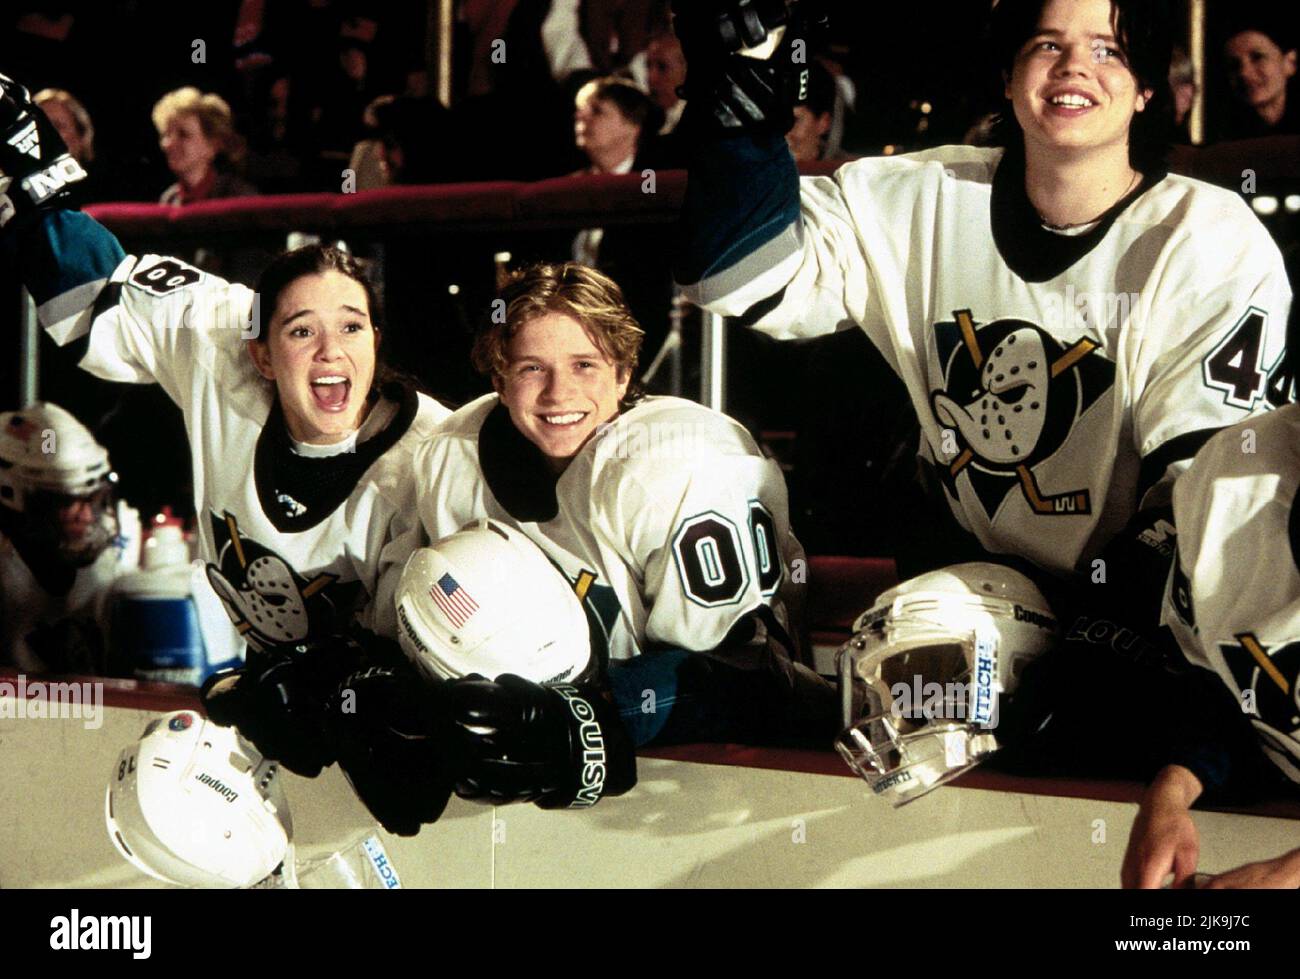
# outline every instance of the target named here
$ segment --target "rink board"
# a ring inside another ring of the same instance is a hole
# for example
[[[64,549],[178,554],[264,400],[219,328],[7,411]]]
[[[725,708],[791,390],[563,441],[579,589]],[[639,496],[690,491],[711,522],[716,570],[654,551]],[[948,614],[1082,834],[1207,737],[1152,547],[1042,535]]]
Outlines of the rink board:
[[[494,809],[453,800],[444,817],[412,840],[382,835],[404,885],[424,887],[997,887],[1114,887],[1135,809],[1133,786],[1031,784],[1034,792],[1012,790],[1027,785],[987,776],[969,781],[986,787],[949,787],[897,812],[871,796],[859,779],[840,774],[838,758],[810,753],[780,753],[699,746],[641,760],[639,785],[630,793],[584,812],[544,812],[528,805]],[[18,719],[15,703],[0,704],[0,839],[0,887],[159,887],[126,864],[113,849],[104,830],[103,795],[115,757],[159,712],[193,704],[175,693],[110,693],[99,728],[89,729],[84,719]],[[300,857],[330,853],[373,825],[335,766],[314,781],[286,775]],[[1300,844],[1300,820],[1259,815],[1196,813],[1202,836],[1202,869],[1212,872],[1278,854]]]

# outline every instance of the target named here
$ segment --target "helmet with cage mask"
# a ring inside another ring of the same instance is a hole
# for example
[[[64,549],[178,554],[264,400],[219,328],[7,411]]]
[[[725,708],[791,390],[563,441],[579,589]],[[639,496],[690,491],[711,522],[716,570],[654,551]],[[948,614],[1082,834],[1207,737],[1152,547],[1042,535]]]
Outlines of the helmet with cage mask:
[[[111,468],[107,451],[86,428],[64,409],[49,403],[38,403],[24,409],[0,413],[0,504],[4,529],[25,555],[35,553],[54,558],[67,567],[78,568],[93,563],[118,534],[115,494],[116,477]]]
[[[1015,693],[1024,666],[1055,645],[1059,627],[1047,601],[1029,579],[1008,567],[987,563],[966,563],[918,576],[884,593],[854,624],[855,635],[838,651],[838,662],[845,728],[836,747],[849,766],[896,806],[910,802],[973,767],[999,747],[996,732],[1002,701]]]

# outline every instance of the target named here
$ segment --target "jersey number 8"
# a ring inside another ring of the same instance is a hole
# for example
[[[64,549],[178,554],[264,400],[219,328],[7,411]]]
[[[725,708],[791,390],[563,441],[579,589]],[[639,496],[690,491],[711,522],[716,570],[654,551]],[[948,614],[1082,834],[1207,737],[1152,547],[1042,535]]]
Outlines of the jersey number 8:
[[[201,272],[174,259],[164,259],[130,277],[132,283],[147,290],[155,295],[162,296],[185,286],[197,283],[201,277]]]

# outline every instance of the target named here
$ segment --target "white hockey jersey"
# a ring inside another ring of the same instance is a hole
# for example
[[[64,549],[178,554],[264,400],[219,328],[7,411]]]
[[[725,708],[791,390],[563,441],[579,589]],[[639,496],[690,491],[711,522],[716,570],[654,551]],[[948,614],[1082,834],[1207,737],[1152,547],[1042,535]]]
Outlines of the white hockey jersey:
[[[246,641],[255,646],[311,641],[344,630],[353,617],[380,635],[395,637],[394,590],[407,556],[422,542],[415,506],[411,466],[414,450],[450,412],[432,399],[400,388],[387,393],[371,414],[392,418],[382,430],[367,437],[365,425],[355,451],[312,461],[292,456],[273,386],[255,371],[245,348],[255,293],[169,257],[148,255],[123,259],[97,296],[86,288],[41,304],[46,327],[58,342],[67,343],[89,332],[88,348],[80,366],[110,381],[142,383],[157,381],[182,410],[191,448],[194,497],[202,555],[208,563],[208,578]],[[286,466],[319,474],[320,494],[311,507],[283,491]]]
[[[1220,433],[1205,446],[1173,489],[1179,553],[1166,590],[1162,622],[1170,627],[1191,664],[1217,672],[1250,717],[1267,755],[1293,780],[1300,783],[1300,509],[1296,507],[1300,476],[1300,406],[1289,406]]]
[[[654,644],[693,651],[715,650],[748,613],[768,607],[785,628],[793,577],[803,580],[803,552],[789,529],[787,492],[779,466],[762,455],[750,436],[735,420],[678,398],[649,398],[621,414],[587,443],[558,479],[547,469],[540,453],[514,426],[496,395],[488,395],[462,408],[444,423],[417,455],[416,471],[425,490],[420,497],[420,516],[429,538],[434,541],[486,516],[518,528],[540,546],[570,579],[587,609],[594,639],[612,659],[629,659]]]
[[[921,426],[921,455],[934,465],[955,517],[988,551],[1021,555],[1056,573],[1084,568],[1141,504],[1167,503],[1168,483],[1213,433],[1288,397],[1283,357],[1290,292],[1279,251],[1247,206],[1232,193],[1182,176],[1149,177],[1128,202],[1081,235],[1056,235],[1043,229],[1023,189],[1023,166],[996,149],[948,146],[906,156],[852,161],[831,176],[801,179],[801,216],[733,263],[688,288],[689,298],[778,338],[809,337],[860,326],[906,384]]]
[[[96,634],[100,654],[107,651],[113,586],[118,576],[138,568],[141,545],[141,526],[138,514],[124,503],[118,502],[118,535],[110,545],[92,564],[77,571],[71,587],[65,595],[52,594],[36,579],[12,542],[0,533],[0,662],[28,673],[42,673],[50,670],[91,675],[103,673],[104,662],[78,662],[48,663],[32,647],[28,639],[36,630],[71,622]]]

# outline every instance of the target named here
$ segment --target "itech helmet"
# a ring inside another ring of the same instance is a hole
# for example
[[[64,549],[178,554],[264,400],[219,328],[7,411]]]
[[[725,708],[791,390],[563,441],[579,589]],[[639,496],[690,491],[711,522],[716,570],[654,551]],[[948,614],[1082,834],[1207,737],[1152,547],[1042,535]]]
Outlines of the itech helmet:
[[[91,432],[67,411],[51,403],[37,403],[27,408],[0,414],[0,506],[8,513],[2,525],[23,551],[30,547],[44,554],[53,554],[71,568],[83,567],[94,562],[118,534],[114,489],[116,481],[106,449],[97,442]]]
[[[835,746],[850,767],[865,779],[877,795],[886,795],[895,806],[910,802],[973,767],[999,747],[996,733],[1001,699],[1014,694],[1023,667],[1056,644],[1057,620],[1037,587],[1021,573],[996,564],[977,562],[956,565],[914,578],[884,593],[854,624],[855,635],[837,653],[844,728]],[[865,692],[865,708],[858,707]]]
[[[292,820],[275,763],[265,759],[232,728],[221,727],[188,709],[167,714],[150,722],[139,741],[124,748],[115,764],[106,793],[105,809],[108,834],[121,855],[144,873],[164,881],[190,887],[243,888],[259,884],[287,861],[292,866]]]
[[[585,676],[593,665],[588,621],[573,587],[538,547],[521,532],[491,520],[481,520],[410,556],[396,593],[399,641],[408,658],[433,678],[452,679],[476,673],[493,679],[506,672],[540,683],[571,681]]]

